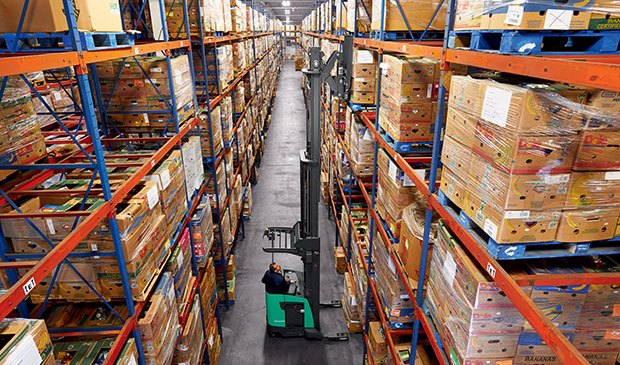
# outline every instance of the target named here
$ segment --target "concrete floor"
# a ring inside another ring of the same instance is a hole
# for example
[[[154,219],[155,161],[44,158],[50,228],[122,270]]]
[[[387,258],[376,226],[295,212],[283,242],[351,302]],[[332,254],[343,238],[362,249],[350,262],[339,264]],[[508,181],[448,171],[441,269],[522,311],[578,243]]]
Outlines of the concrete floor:
[[[261,248],[263,244],[262,233],[266,226],[292,226],[299,218],[299,151],[305,145],[305,107],[300,86],[302,74],[294,71],[294,62],[285,60],[274,106],[271,126],[267,136],[266,149],[260,170],[258,184],[253,187],[253,213],[250,221],[245,222],[246,239],[237,241],[235,252],[236,272],[236,302],[230,309],[222,312],[223,346],[219,364],[287,364],[362,364],[363,338],[359,335],[354,335],[349,342],[320,342],[297,339],[270,338],[266,333],[265,320],[264,288],[260,281],[271,260],[271,255],[263,252]],[[320,203],[320,228],[322,244],[321,300],[341,299],[343,291],[343,277],[335,272],[333,258],[333,247],[335,236],[335,224],[327,219],[327,208]],[[321,310],[321,325],[324,333],[347,332],[341,308]],[[302,270],[303,266],[299,257],[293,255],[277,254],[275,260],[286,268]]]

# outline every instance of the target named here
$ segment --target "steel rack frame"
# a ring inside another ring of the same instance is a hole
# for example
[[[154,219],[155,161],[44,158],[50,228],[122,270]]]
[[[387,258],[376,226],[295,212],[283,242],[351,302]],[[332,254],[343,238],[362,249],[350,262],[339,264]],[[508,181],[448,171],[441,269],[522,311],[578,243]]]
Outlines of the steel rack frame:
[[[79,151],[58,163],[25,165],[2,165],[0,169],[43,171],[32,175],[6,192],[1,190],[3,202],[11,205],[18,213],[4,214],[2,218],[23,218],[53,249],[38,261],[11,261],[4,235],[0,235],[0,243],[3,261],[1,269],[7,269],[13,285],[0,298],[0,314],[4,319],[17,305],[22,316],[29,317],[23,302],[34,287],[54,270],[53,280],[57,276],[60,263],[64,263],[73,269],[113,313],[126,323],[120,328],[75,329],[66,335],[78,335],[97,332],[103,335],[116,334],[116,339],[105,362],[110,363],[116,359],[129,335],[135,338],[141,364],[145,363],[143,350],[137,326],[137,320],[147,301],[134,302],[132,295],[115,215],[115,209],[145,175],[174,148],[180,148],[183,137],[189,135],[199,123],[194,116],[181,126],[176,111],[175,93],[170,79],[172,101],[168,102],[175,133],[162,133],[160,137],[130,138],[109,138],[107,128],[103,125],[104,139],[100,134],[93,102],[93,95],[88,77],[90,67],[96,85],[96,75],[93,63],[161,51],[165,52],[167,65],[170,69],[170,51],[189,47],[189,40],[169,41],[166,27],[163,28],[164,42],[150,42],[129,48],[92,51],[83,51],[78,34],[73,3],[68,0],[63,0],[69,32],[75,51],[51,54],[13,55],[0,59],[3,92],[9,75],[61,67],[74,67],[83,107],[75,106],[76,111],[83,111],[76,132],[69,131],[59,117],[54,114],[57,123],[69,138],[55,143],[75,143]],[[117,258],[125,293],[128,318],[122,318],[66,259],[81,240],[87,236],[95,224],[104,219],[108,220],[114,242],[115,253],[96,252],[95,256],[112,256]],[[79,211],[72,214],[50,213],[21,213],[11,197],[34,193],[30,189],[56,173],[76,167],[93,168],[94,172],[81,206],[91,193],[103,194],[106,203],[91,212]],[[137,157],[143,160],[125,164],[106,163],[105,147],[113,143],[128,143],[131,142],[158,142],[160,148],[149,155],[123,156],[133,158]],[[51,218],[61,216],[76,216],[71,232],[57,246],[31,222],[31,218]],[[190,194],[185,186],[188,210],[171,242],[172,249],[187,226],[205,190],[204,184],[199,190]],[[139,169],[115,190],[109,184],[106,166],[132,166]],[[31,268],[25,276],[18,280],[14,268]],[[199,277],[193,250],[192,241],[192,270],[195,276]],[[96,177],[101,181],[101,189],[91,188]],[[95,84],[98,106],[103,106],[101,95]],[[186,321],[191,303],[182,315],[181,322]],[[23,7],[20,29],[28,4],[27,0]],[[42,313],[49,296],[49,290],[39,313]],[[199,291],[198,280],[192,290],[193,294]],[[183,0],[185,20],[187,18],[187,5]],[[191,53],[188,58],[193,78]],[[100,108],[103,120],[105,120],[105,108]],[[219,310],[214,313],[219,326]],[[37,89],[29,85],[35,94],[40,97]],[[186,31],[189,35],[189,23],[185,21]],[[42,101],[46,108],[53,114],[48,104]],[[77,135],[87,137],[78,142]],[[86,162],[72,164],[74,160]],[[78,225],[80,216],[84,220]],[[205,321],[202,317],[203,332]],[[194,97],[193,106],[197,105]],[[83,119],[84,127],[80,128]],[[140,11],[144,11],[144,3]]]
[[[584,364],[588,363],[569,341],[549,322],[519,287],[522,285],[620,284],[620,274],[614,273],[559,275],[537,275],[511,276],[498,263],[437,199],[436,190],[436,170],[440,165],[442,113],[438,113],[435,125],[433,151],[431,162],[431,176],[428,182],[421,179],[414,171],[407,158],[393,150],[380,135],[378,127],[369,112],[355,111],[375,137],[375,159],[373,176],[376,176],[376,151],[379,146],[384,149],[426,198],[428,206],[423,244],[423,254],[420,264],[420,276],[425,276],[430,232],[430,218],[433,211],[438,213],[466,249],[504,292],[535,330],[563,362],[569,364]],[[620,91],[620,61],[617,57],[592,55],[542,57],[505,55],[458,49],[448,49],[446,44],[435,41],[413,42],[386,41],[381,34],[379,39],[355,38],[354,43],[357,47],[378,51],[380,55],[387,52],[434,58],[442,61],[442,72],[446,71],[449,63],[460,64],[501,71],[515,74],[615,91]],[[421,328],[425,332],[441,364],[449,364],[449,358],[444,351],[435,327],[423,308],[422,281],[417,289],[404,285],[411,298],[416,298],[414,329],[409,332],[412,336],[411,354],[414,359]],[[313,32],[303,32],[313,39],[325,39],[342,43],[343,37]],[[452,29],[455,0],[450,0],[448,4],[446,35]],[[358,178],[358,183],[369,206],[374,202],[376,180],[374,179],[370,196]],[[441,84],[438,110],[443,110],[446,88]],[[377,227],[386,245],[392,241],[383,237],[386,229],[379,223]],[[371,208],[371,224],[380,219]],[[403,284],[402,268],[396,265]],[[394,355],[393,344],[389,341],[390,352]],[[378,101],[373,115],[378,113]],[[380,89],[380,80],[378,80],[377,95]],[[367,249],[372,250],[372,241]],[[390,333],[384,324],[384,330]]]

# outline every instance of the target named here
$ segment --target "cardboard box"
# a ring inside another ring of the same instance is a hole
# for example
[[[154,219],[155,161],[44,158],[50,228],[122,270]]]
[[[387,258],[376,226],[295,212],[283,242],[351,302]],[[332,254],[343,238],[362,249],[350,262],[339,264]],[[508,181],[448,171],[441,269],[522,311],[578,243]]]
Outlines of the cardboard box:
[[[565,3],[542,3],[534,1],[527,1],[521,2],[517,5],[509,1],[491,1],[485,4],[484,13],[481,19],[480,29],[508,29],[531,30],[573,30],[588,29],[590,18],[590,11],[592,7],[592,1],[583,2],[575,1],[569,1]]]
[[[501,208],[489,201],[480,190],[475,190],[471,185],[468,189],[467,202],[467,206],[464,210],[467,215],[486,233],[494,240],[498,243],[539,242],[545,242],[552,241],[556,238],[556,234],[561,215],[560,210],[536,211],[532,210],[514,211],[505,210]]]
[[[353,78],[352,81],[351,86],[351,90],[355,91],[370,92],[375,92],[376,88],[374,79],[366,78]]]
[[[118,1],[114,0],[78,0],[73,3],[76,11],[78,29],[82,31],[99,32],[123,32],[123,28],[120,15],[121,11]],[[67,23],[62,3],[55,0],[43,0],[34,2],[29,5],[21,31],[25,33],[30,32],[64,32],[68,30]],[[0,18],[4,19],[0,28],[1,33],[17,33],[18,24],[24,3],[7,0],[2,0],[0,4]]]
[[[450,200],[454,204],[459,208],[464,209],[468,206],[467,197],[467,183],[465,182],[457,175],[448,168],[442,170],[441,182],[440,184],[441,190]]]
[[[450,106],[447,111],[445,129],[445,135],[451,138],[467,148],[472,148],[475,141],[474,135],[476,126],[480,119],[473,116],[467,113]]]
[[[605,113],[612,115],[617,115],[620,111],[620,92],[616,91],[600,90],[596,89],[591,91],[587,104]],[[620,21],[617,21],[618,26],[620,30]],[[620,17],[620,9],[617,9],[619,17]],[[601,1],[607,1],[605,0],[596,0],[596,2]],[[593,17],[598,14],[594,13]]]
[[[545,343],[537,333],[527,331],[529,332],[523,332],[519,337],[519,341],[516,355],[514,359],[515,364],[532,365],[561,365],[562,363],[555,354]],[[574,335],[570,333],[564,333],[571,343],[572,342]]]
[[[460,30],[481,29],[481,19],[483,14],[484,2],[477,0],[458,0],[456,3],[456,8],[454,24],[454,30]]]
[[[5,339],[3,346],[0,350],[0,364],[4,365],[21,364],[39,364],[50,365],[55,363],[52,343],[44,321],[18,318],[5,318],[0,323],[0,333]]]
[[[373,90],[372,92],[360,91],[353,90],[351,94],[351,102],[355,104],[375,104],[376,98],[375,93]]]
[[[507,210],[539,210],[560,209],[564,207],[567,197],[567,188],[571,174],[553,174],[519,175],[506,173],[480,157],[474,155],[471,159],[469,174],[450,165],[451,170],[456,171],[458,176],[469,176],[468,189],[475,189],[481,192],[485,198],[489,198],[497,207]],[[449,138],[445,138],[444,147],[446,142]]]
[[[444,166],[454,172],[458,176],[467,177],[470,173],[470,168],[472,157],[470,150],[454,140],[450,136],[445,136],[441,153],[441,161]]]
[[[384,14],[384,30],[387,31],[420,31],[425,30],[430,21],[433,20],[428,29],[431,30],[443,30],[445,27],[445,20],[446,6],[438,1],[428,0],[422,1],[404,1],[400,3],[400,7],[394,2],[385,3]],[[382,14],[381,15],[382,1],[373,1],[371,20],[372,18],[371,30],[380,30]],[[401,12],[406,15],[407,23],[403,20]],[[435,10],[442,5],[438,12]]]
[[[578,148],[573,166],[574,169],[580,171],[615,171],[620,170],[620,155],[618,152],[618,145],[620,145],[620,130],[616,129],[601,129],[597,130],[585,130],[581,131],[578,141]]]
[[[342,246],[337,246],[335,247],[334,248],[334,259],[336,270],[339,274],[343,274],[347,271],[347,267],[346,256],[344,249]]]
[[[615,230],[620,211],[616,208],[595,208],[597,209],[575,210],[568,210],[563,212],[560,220],[556,239],[561,242],[584,242],[610,239],[615,236]]]
[[[479,122],[476,127],[473,152],[491,162],[503,171],[518,174],[559,173],[566,173],[570,171],[577,149],[577,141],[574,135],[556,136],[541,135],[537,136],[531,136],[516,134],[490,124]]]
[[[616,205],[620,204],[620,186],[617,181],[620,180],[620,171],[596,172],[575,172],[571,174],[565,205],[568,207],[585,207],[608,206]]]
[[[381,360],[387,356],[387,344],[381,323],[382,322],[372,321],[369,324],[368,338],[370,343],[369,348],[375,360]]]
[[[405,271],[407,275],[416,285],[419,280],[419,270],[422,254],[422,246],[423,228],[420,232],[421,227],[420,223],[424,222],[425,210],[423,205],[414,203],[403,210],[402,221],[398,247],[398,255],[404,266]],[[429,246],[427,256],[427,268],[432,256],[432,242],[429,242]],[[427,279],[429,271],[427,269],[426,277]],[[434,236],[434,231],[430,233]]]

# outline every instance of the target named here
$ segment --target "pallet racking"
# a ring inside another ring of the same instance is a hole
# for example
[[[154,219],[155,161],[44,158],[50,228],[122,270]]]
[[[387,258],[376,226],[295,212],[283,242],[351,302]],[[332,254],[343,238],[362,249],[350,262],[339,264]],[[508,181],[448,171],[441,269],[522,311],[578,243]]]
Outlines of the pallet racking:
[[[411,167],[412,158],[406,157],[394,150],[379,133],[378,117],[381,76],[379,72],[377,82],[375,111],[369,112],[355,108],[355,112],[374,137],[374,159],[372,180],[369,194],[367,181],[350,170],[349,183],[355,181],[370,212],[369,223],[371,233],[375,225],[384,242],[389,246],[393,241],[375,209],[377,178],[377,151],[382,147],[425,197],[427,206],[423,245],[423,255],[420,261],[420,278],[426,274],[432,212],[437,212],[482,269],[487,272],[490,276],[563,363],[568,364],[589,364],[586,360],[549,320],[537,308],[532,300],[520,289],[520,285],[620,284],[620,275],[615,273],[581,274],[511,275],[485,249],[478,239],[471,234],[456,216],[438,200],[436,172],[440,164],[442,138],[443,112],[446,101],[446,87],[440,82],[436,120],[433,134],[432,155],[430,159],[430,177],[422,180]],[[449,64],[457,64],[607,90],[620,91],[620,59],[615,55],[534,56],[507,55],[460,49],[448,48],[448,37],[451,31],[455,12],[455,0],[448,1],[446,27],[443,41],[386,41],[384,12],[386,0],[381,0],[381,28],[377,39],[355,37],[354,42],[356,47],[379,52],[379,63],[384,52],[433,58],[441,61],[442,72],[447,72]],[[425,333],[440,363],[447,364],[451,362],[440,341],[438,332],[424,307],[423,281],[416,287],[411,287],[406,279],[403,267],[399,260],[392,257],[398,275],[410,298],[415,298],[415,319],[413,328],[406,331],[412,336],[410,357],[414,358],[420,333]],[[341,243],[350,251],[352,245],[360,245],[359,237],[353,232],[354,222],[351,217],[352,187],[350,183],[347,193],[339,186],[339,198],[349,215],[349,236],[347,242]],[[380,307],[381,299],[374,288],[376,284],[372,278],[372,261],[373,239],[372,234],[367,239],[368,258],[363,257],[368,280],[367,303],[372,299]],[[304,35],[310,38],[313,45],[318,41],[342,42],[343,36],[327,34],[321,26],[317,29],[304,29]],[[398,359],[391,337],[402,334],[401,329],[395,330],[390,328],[379,310],[379,315],[392,357]],[[368,316],[369,306],[366,305],[366,315],[364,360],[371,359],[367,354],[368,340]],[[329,123],[337,134],[339,121],[331,119],[331,98],[330,103],[324,106],[325,112],[330,115]],[[321,24],[321,8],[317,7],[315,24]],[[333,199],[330,204],[336,218],[338,213]],[[340,136],[338,142],[346,154],[346,146]],[[355,10],[357,17],[358,5],[356,1]]]
[[[0,192],[2,205],[9,205],[15,212],[0,214],[0,219],[21,219],[51,246],[49,252],[38,254],[17,254],[11,251],[0,229],[0,269],[7,271],[9,286],[0,296],[0,318],[17,315],[27,318],[41,316],[46,306],[51,305],[50,292],[62,264],[70,268],[96,295],[107,309],[121,321],[122,325],[102,327],[74,327],[52,331],[54,336],[74,337],[85,336],[112,336],[115,340],[105,363],[114,363],[130,336],[135,339],[140,365],[145,363],[143,346],[137,326],[156,281],[163,270],[158,269],[142,297],[134,299],[116,217],[118,208],[142,179],[174,149],[182,150],[183,142],[190,136],[201,136],[200,122],[194,111],[185,121],[177,114],[173,76],[168,74],[169,92],[172,98],[166,111],[170,116],[163,131],[136,134],[122,131],[108,119],[106,96],[101,91],[95,65],[99,62],[130,59],[151,54],[163,55],[169,70],[173,53],[188,56],[193,85],[196,79],[191,53],[225,43],[252,40],[254,47],[253,63],[240,73],[230,85],[211,100],[207,91],[205,100],[198,101],[195,89],[191,84],[193,98],[191,106],[195,112],[201,105],[209,112],[227,95],[231,93],[244,76],[256,68],[272,52],[273,68],[279,67],[281,41],[276,30],[207,37],[201,24],[199,39],[191,38],[188,11],[193,6],[199,7],[199,1],[178,1],[183,7],[183,25],[172,36],[167,29],[163,0],[159,0],[161,33],[153,37],[154,31],[148,31],[144,10],[146,2],[137,8],[132,1],[120,1],[123,19],[145,30],[131,46],[119,47],[85,48],[84,33],[78,30],[74,2],[62,0],[68,31],[62,36],[71,41],[56,52],[13,53],[18,48],[11,48],[0,59],[0,101],[4,94],[9,76],[20,77],[31,89],[37,98],[43,98],[23,74],[57,68],[75,70],[75,80],[80,102],[70,96],[75,106],[76,116],[65,118],[62,113],[56,113],[43,101],[55,121],[54,127],[44,133],[47,146],[73,147],[67,155],[27,164],[1,164],[0,170],[18,170],[22,173],[15,179],[3,182]],[[71,191],[83,195],[80,210],[63,213],[29,213],[19,211],[18,198],[25,196],[58,196],[66,194],[66,190],[41,191],[34,188],[51,177],[75,168],[87,169],[92,175],[87,188]],[[124,293],[127,316],[121,316],[69,261],[69,257],[111,257],[117,261]],[[167,259],[178,244],[206,191],[207,178],[197,187],[184,186],[187,209],[168,243]],[[74,249],[99,223],[107,220],[115,251],[103,252],[96,249],[86,253],[74,253]],[[179,317],[181,328],[185,326],[205,272],[196,265],[193,241],[190,234],[192,254],[191,266],[194,279]],[[59,217],[75,219],[65,235],[57,244],[33,220],[50,222]],[[25,302],[33,290],[51,274],[52,282],[38,313],[31,313]],[[134,146],[141,144],[154,145],[148,153],[108,155],[109,148],[117,145]],[[210,318],[201,317],[203,334],[206,338],[206,328],[216,322],[221,336],[218,297],[211,302]],[[111,185],[108,170],[112,167],[131,167],[135,171],[120,184]],[[264,54],[257,56],[254,40],[270,35],[274,42]],[[84,210],[84,204],[90,196],[101,195],[105,202],[93,210]],[[15,38],[19,40],[30,36],[21,32],[29,2],[25,0]],[[232,134],[238,148],[238,129],[244,113],[250,112],[251,98],[237,119]],[[229,204],[229,198],[223,205],[216,190],[216,224],[221,225],[220,210]],[[242,214],[235,218],[235,235],[243,220]],[[260,148],[254,148],[253,161],[259,160]],[[252,128],[262,131],[264,121]],[[205,363],[209,362],[209,355],[203,350]],[[26,274],[18,275],[17,269],[27,270]],[[115,161],[120,155],[126,162]],[[226,265],[228,258],[224,257],[221,264]],[[249,173],[243,187],[249,184]],[[222,153],[215,166],[224,158]],[[205,162],[206,171],[212,164]],[[92,187],[97,180],[100,186]],[[229,305],[227,295],[224,305]],[[114,83],[119,82],[117,73]],[[257,80],[257,87],[263,83]],[[204,315],[207,308],[201,308]]]

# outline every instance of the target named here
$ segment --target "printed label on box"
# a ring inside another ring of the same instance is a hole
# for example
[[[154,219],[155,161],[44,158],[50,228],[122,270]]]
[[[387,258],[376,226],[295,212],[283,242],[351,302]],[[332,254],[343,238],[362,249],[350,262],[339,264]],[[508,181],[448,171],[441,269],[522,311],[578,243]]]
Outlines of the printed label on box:
[[[132,354],[131,357],[128,363],[128,365],[137,365],[137,362],[134,356]]]
[[[504,215],[505,220],[506,219],[526,219],[530,217],[530,211],[506,211]]]
[[[523,18],[524,10],[523,6],[517,5],[512,5],[514,6],[509,6],[506,14],[506,18],[504,22],[506,24],[516,26],[522,25],[521,24]]]
[[[163,170],[161,174],[162,190],[167,188],[169,185],[171,181],[170,177],[170,173],[168,169],[167,168]]]
[[[498,226],[490,220],[489,219],[485,219],[483,230],[488,234],[491,238],[496,239],[498,231]]]
[[[389,175],[392,180],[397,181],[397,173],[398,171],[396,165],[389,160],[388,161],[388,165]]]
[[[481,115],[482,119],[502,127],[506,126],[512,95],[511,91],[508,91],[493,87],[487,87],[485,93]]]
[[[10,355],[6,359],[8,364],[40,364],[43,360],[40,355],[36,344],[31,334],[27,334],[14,348]]]
[[[154,185],[147,193],[147,202],[150,210],[152,210],[156,205],[159,201],[159,198],[157,185]]]
[[[442,272],[444,276],[450,287],[452,287],[456,274],[457,266],[450,252],[447,252],[447,256],[442,268]]]
[[[559,175],[545,175],[544,178],[545,184],[554,184],[565,183],[569,182],[570,174],[561,174]]]
[[[357,59],[356,63],[361,64],[367,64],[374,63],[374,60],[373,55],[371,51],[367,51],[359,50],[357,52]]]
[[[56,234],[55,228],[53,222],[51,218],[46,218],[45,220],[49,233],[53,235],[54,234]]]
[[[620,180],[620,171],[610,171],[605,173],[605,180]]]
[[[545,16],[544,26],[543,24],[544,29],[559,30],[569,30],[572,19],[573,10],[552,9],[548,9]]]

